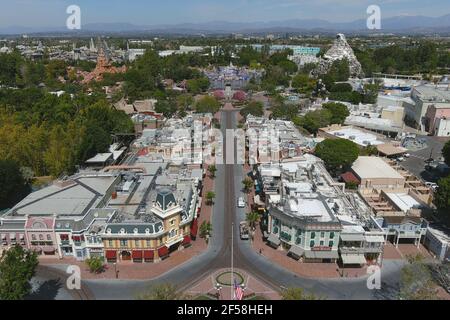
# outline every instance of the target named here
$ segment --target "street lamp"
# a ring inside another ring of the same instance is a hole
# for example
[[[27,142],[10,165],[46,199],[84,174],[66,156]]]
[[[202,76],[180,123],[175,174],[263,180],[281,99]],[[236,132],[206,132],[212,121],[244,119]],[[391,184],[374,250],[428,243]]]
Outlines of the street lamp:
[[[115,274],[116,280],[118,278],[117,263],[115,262],[113,264],[114,266]]]
[[[219,283],[216,283],[215,289],[217,290],[217,297],[219,301],[220,299],[220,294],[222,287]]]

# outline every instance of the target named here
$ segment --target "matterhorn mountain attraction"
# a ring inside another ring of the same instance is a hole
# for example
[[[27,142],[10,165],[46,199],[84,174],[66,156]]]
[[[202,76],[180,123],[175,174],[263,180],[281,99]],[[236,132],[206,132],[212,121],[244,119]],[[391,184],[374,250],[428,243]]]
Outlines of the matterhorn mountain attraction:
[[[346,38],[344,34],[337,34],[336,38],[331,48],[328,50],[320,61],[320,63],[317,69],[313,71],[313,74],[317,76],[318,75],[327,73],[334,62],[339,60],[348,59],[349,63],[350,72],[351,76],[356,77],[360,76],[363,74],[361,65],[354,54],[353,50],[347,42]]]

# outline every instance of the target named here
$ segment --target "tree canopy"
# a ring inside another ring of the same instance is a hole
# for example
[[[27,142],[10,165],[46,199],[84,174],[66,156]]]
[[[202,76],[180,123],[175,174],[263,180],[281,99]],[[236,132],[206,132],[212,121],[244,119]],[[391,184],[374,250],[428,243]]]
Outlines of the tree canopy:
[[[30,186],[27,182],[22,175],[20,168],[17,163],[11,160],[0,160],[0,209],[10,208],[25,197],[31,190]]]
[[[205,96],[196,102],[195,107],[195,111],[198,113],[213,113],[213,114],[219,111],[220,105],[220,104],[217,100],[217,99],[211,96]]]
[[[22,299],[31,292],[31,288],[30,281],[35,274],[35,270],[38,264],[37,254],[32,251],[24,249],[21,246],[17,245],[7,250],[4,251],[0,259],[0,299],[7,300],[20,300]]]
[[[252,100],[254,101],[250,101],[245,107],[240,110],[240,114],[244,117],[247,117],[249,114],[255,116],[259,117],[264,115],[264,106],[262,102]]]
[[[348,169],[358,157],[359,153],[359,148],[354,142],[344,139],[326,139],[317,145],[315,149],[315,155],[320,158],[325,162],[325,165],[330,172],[335,174],[339,171]]]

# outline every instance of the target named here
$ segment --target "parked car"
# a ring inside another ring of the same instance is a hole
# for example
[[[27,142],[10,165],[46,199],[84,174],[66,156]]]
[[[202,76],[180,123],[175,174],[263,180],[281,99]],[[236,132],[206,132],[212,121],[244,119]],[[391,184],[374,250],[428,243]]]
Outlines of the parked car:
[[[246,203],[245,202],[244,198],[243,197],[239,197],[237,202],[237,206],[240,208],[245,208]]]
[[[240,221],[240,238],[243,240],[248,240],[249,238],[249,229],[246,221],[242,221],[241,223]]]

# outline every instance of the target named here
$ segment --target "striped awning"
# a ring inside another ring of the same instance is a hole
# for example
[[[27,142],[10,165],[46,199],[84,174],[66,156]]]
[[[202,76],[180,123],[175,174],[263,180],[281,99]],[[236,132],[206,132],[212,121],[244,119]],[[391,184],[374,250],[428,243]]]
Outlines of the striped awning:
[[[352,265],[354,265],[359,264],[359,265],[367,263],[366,262],[364,255],[348,254],[342,254],[341,256],[343,264]]]

